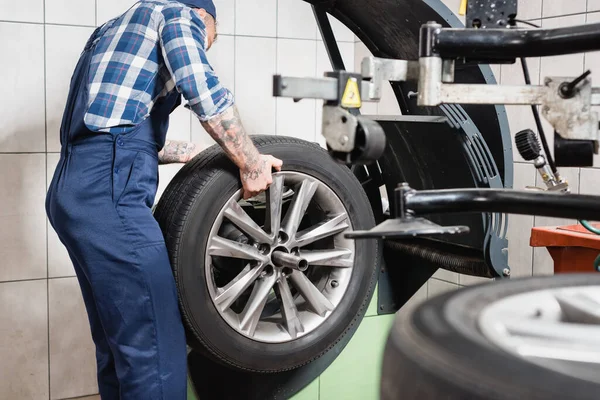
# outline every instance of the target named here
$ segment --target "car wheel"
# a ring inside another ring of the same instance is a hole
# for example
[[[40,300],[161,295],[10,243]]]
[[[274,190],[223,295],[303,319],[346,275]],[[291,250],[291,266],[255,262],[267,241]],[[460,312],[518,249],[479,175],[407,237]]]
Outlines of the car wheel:
[[[525,279],[486,284],[446,294],[423,303],[412,312],[398,314],[387,343],[383,365],[381,393],[382,400],[407,399],[597,399],[600,390],[600,275],[562,275],[550,277]]]
[[[274,181],[268,192],[247,201],[242,200],[239,172],[218,146],[211,147],[182,169],[169,185],[155,211],[155,215],[164,233],[179,293],[181,308],[191,346],[216,360],[239,369],[258,372],[277,372],[293,369],[308,363],[324,354],[353,329],[362,319],[373,293],[380,256],[379,241],[355,241],[344,238],[344,232],[353,229],[369,229],[375,224],[368,198],[349,169],[336,163],[318,145],[291,138],[261,136],[253,139],[261,153],[274,155],[284,161],[283,171],[274,174]]]

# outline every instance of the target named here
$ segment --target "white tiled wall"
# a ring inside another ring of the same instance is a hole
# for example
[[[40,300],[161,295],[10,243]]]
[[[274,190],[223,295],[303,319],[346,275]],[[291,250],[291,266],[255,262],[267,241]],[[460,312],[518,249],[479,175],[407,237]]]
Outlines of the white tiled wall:
[[[0,233],[0,346],[0,399],[68,399],[97,394],[94,351],[86,315],[77,280],[67,253],[45,217],[44,202],[45,194],[59,157],[59,131],[71,75],[84,44],[96,26],[126,10],[135,0],[39,0],[17,1],[0,0],[0,53],[3,61],[0,66],[0,224],[3,228]],[[312,141],[318,141],[320,111],[315,101],[294,102],[272,98],[272,75],[276,73],[313,76],[330,68],[310,6],[299,0],[217,0],[219,38],[208,54],[208,58],[224,85],[234,92],[246,127],[251,133],[292,135]],[[192,141],[207,146],[214,143],[187,109],[182,107],[173,114],[168,135],[171,139]],[[338,23],[333,23],[344,59],[352,67],[354,62],[354,35]],[[160,167],[159,197],[181,165],[169,165]]]
[[[94,356],[82,300],[69,258],[46,219],[44,209],[45,191],[58,159],[58,132],[70,77],[81,48],[94,27],[128,8],[135,0],[0,0],[0,53],[6,62],[0,63],[0,171],[0,221],[3,228],[0,234],[0,341],[0,399],[62,399],[96,394]],[[209,59],[223,81],[235,94],[246,126],[252,133],[286,134],[320,142],[320,105],[313,100],[294,104],[283,99],[275,99],[270,95],[271,76],[277,72],[298,75],[320,75],[330,67],[309,6],[300,0],[216,0],[219,12],[219,39],[209,54]],[[545,27],[600,21],[600,0],[526,0],[520,2],[522,18],[539,22]],[[511,244],[510,260],[516,276],[548,272],[547,254],[527,247],[528,233],[532,226],[558,222],[538,218],[512,217],[510,230]],[[579,71],[597,66],[600,61],[598,53],[561,58],[559,62],[530,60],[530,68],[535,82],[539,81],[540,71],[556,73]],[[168,137],[209,145],[213,142],[187,110],[181,109],[174,114]],[[415,297],[421,299],[482,280],[441,271]],[[355,61],[368,53],[362,44],[356,43],[354,35],[337,22],[332,22],[347,69],[358,69]],[[600,169],[576,169],[564,172],[583,193],[595,193]],[[390,88],[386,88],[384,99],[379,105],[368,105],[364,111],[370,114],[398,114],[399,110]],[[516,156],[515,187],[520,188],[535,184],[535,172]],[[517,130],[532,125],[527,112],[511,109],[509,113],[511,128]],[[516,66],[503,66],[498,77],[504,83],[519,83],[520,69]],[[161,167],[160,194],[181,166]],[[460,1],[448,0],[447,5],[455,11]]]

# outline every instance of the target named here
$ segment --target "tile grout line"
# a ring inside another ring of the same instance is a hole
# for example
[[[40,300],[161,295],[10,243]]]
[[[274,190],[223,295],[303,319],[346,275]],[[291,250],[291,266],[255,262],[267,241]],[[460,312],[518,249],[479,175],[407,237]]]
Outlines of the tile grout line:
[[[14,20],[16,21],[8,20],[0,20],[0,24],[1,23],[24,24],[29,25],[54,26],[65,27],[74,27],[91,28],[95,28],[95,26],[88,25],[74,24],[49,23],[43,22],[20,21]]]
[[[69,275],[71,276],[67,276],[45,277],[40,278],[20,279],[12,279],[0,281],[0,286],[1,284],[10,283],[15,283],[32,282],[45,281],[49,281],[63,279],[69,279],[78,277],[75,275]]]
[[[47,191],[48,185],[48,134],[47,85],[47,36],[46,13],[46,1],[44,1],[43,8],[43,19],[44,23],[43,28],[43,35],[44,77],[44,121],[45,163],[44,167],[45,175],[45,188]],[[45,236],[46,246],[46,291],[47,330],[47,356],[48,378],[48,399],[51,400],[51,365],[50,360],[51,356],[50,341],[50,312],[49,277],[49,254],[48,231],[48,222],[46,217],[45,222],[46,238]]]

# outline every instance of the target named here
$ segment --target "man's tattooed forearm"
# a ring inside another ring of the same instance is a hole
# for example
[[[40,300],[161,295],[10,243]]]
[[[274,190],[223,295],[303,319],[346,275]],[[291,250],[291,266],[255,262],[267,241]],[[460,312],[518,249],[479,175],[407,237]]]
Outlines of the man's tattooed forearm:
[[[248,175],[248,179],[252,179],[252,176],[258,176],[258,174],[251,172],[261,170],[257,164],[260,159],[260,155],[243,127],[237,108],[233,106],[222,114],[202,124],[207,131],[213,138],[224,150],[228,156],[244,173]]]
[[[165,145],[159,154],[159,162],[163,164],[174,163],[184,163],[189,161],[196,153],[196,145],[192,143],[179,141],[172,141],[166,140]]]

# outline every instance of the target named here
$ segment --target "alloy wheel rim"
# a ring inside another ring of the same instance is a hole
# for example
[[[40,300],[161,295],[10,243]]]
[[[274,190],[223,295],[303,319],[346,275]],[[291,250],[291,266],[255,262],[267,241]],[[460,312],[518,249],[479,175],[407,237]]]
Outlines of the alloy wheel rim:
[[[323,324],[340,304],[348,287],[354,266],[354,242],[343,237],[343,233],[352,228],[347,210],[337,195],[323,182],[306,174],[288,171],[274,174],[272,186],[262,195],[250,201],[241,200],[241,191],[236,192],[223,206],[211,229],[206,249],[205,270],[209,294],[218,313],[236,332],[253,340],[268,343],[284,343],[305,336]]]
[[[483,309],[478,320],[479,327],[483,335],[494,344],[516,356],[538,365],[572,377],[597,382],[600,375],[600,286],[582,286],[541,290],[513,295],[495,302]]]

